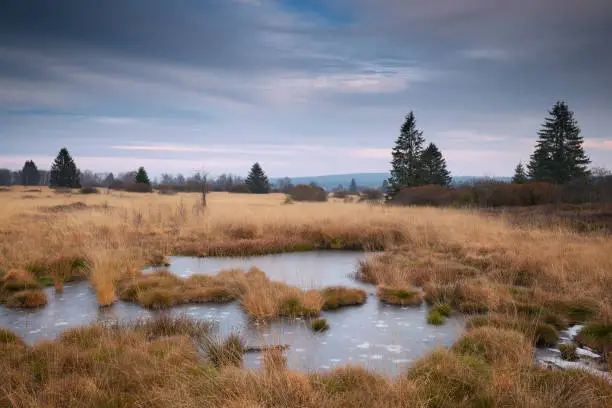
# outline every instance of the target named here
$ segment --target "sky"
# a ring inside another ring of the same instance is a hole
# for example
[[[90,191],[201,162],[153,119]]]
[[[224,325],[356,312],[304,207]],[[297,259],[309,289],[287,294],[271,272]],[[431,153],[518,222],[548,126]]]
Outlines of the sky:
[[[0,167],[21,168],[25,160],[34,159],[40,168],[48,168],[60,148],[67,146],[80,169],[121,172],[145,166],[152,175],[203,170],[213,175],[228,172],[245,175],[252,163],[258,160],[269,175],[276,177],[388,171],[391,148],[406,114],[412,110],[426,139],[441,148],[453,175],[510,176],[517,162],[528,160],[544,117],[557,100],[566,100],[578,121],[593,165],[612,168],[612,135],[609,124],[612,113],[612,1],[608,0],[292,0],[0,0]]]

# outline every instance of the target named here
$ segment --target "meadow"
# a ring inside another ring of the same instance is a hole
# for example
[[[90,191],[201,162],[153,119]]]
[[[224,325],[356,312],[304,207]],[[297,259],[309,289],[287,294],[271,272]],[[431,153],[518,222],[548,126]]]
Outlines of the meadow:
[[[40,287],[53,284],[59,292],[66,281],[88,279],[101,307],[107,307],[120,298],[163,309],[184,302],[239,300],[252,318],[273,318],[280,315],[315,315],[322,309],[358,303],[362,295],[343,291],[303,291],[265,278],[265,271],[227,271],[209,279],[179,279],[168,274],[144,275],[139,270],[150,265],[163,265],[167,256],[247,255],[320,249],[349,249],[386,251],[362,264],[356,277],[379,286],[378,295],[387,303],[410,304],[425,301],[436,307],[436,313],[466,315],[467,333],[449,350],[439,350],[415,363],[407,372],[392,380],[355,365],[311,374],[294,373],[284,368],[282,355],[267,352],[262,373],[240,368],[240,339],[211,341],[204,324],[169,320],[125,326],[94,326],[66,331],[60,339],[27,346],[9,331],[0,331],[0,370],[5,373],[0,385],[0,407],[137,406],[313,407],[394,406],[437,407],[612,407],[612,384],[582,371],[545,369],[534,364],[534,346],[556,344],[559,330],[576,323],[586,324],[579,340],[612,360],[612,239],[602,232],[579,233],[562,224],[537,225],[465,209],[389,206],[331,200],[327,202],[286,204],[284,195],[210,193],[203,209],[199,193],[143,194],[103,190],[97,194],[14,187],[0,192],[0,302],[9,307],[45,307]]]

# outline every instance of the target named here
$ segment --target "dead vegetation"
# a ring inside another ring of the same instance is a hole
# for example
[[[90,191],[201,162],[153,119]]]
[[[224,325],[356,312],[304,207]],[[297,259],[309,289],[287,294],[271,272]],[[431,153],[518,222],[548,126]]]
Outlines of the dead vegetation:
[[[132,325],[98,325],[67,330],[59,339],[26,346],[15,334],[0,330],[0,369],[4,375],[0,387],[0,405],[20,407],[63,407],[104,406],[121,407],[144,406],[155,408],[171,406],[192,407],[356,407],[506,407],[607,408],[612,401],[612,386],[601,379],[579,371],[553,371],[534,367],[530,362],[532,347],[520,333],[492,328],[471,331],[449,351],[439,350],[416,362],[414,366],[394,380],[358,366],[344,366],[325,372],[306,374],[296,373],[287,367],[285,357],[280,349],[265,351],[263,371],[247,371],[241,367],[243,344],[237,336],[216,339],[212,327],[183,318],[173,319],[163,315],[159,320],[142,321]]]

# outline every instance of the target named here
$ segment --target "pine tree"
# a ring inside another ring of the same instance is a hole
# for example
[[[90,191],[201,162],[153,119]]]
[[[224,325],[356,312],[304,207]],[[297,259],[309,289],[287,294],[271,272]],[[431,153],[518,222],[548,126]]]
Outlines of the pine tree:
[[[587,166],[590,162],[582,147],[583,142],[577,122],[565,102],[560,101],[555,104],[538,133],[539,138],[528,165],[529,178],[536,181],[547,181],[559,184],[564,184],[576,178],[583,178],[589,175]]]
[[[136,174],[135,181],[137,183],[150,185],[150,181],[148,177],[148,175],[144,167],[139,167],[139,168]]]
[[[103,186],[111,188],[110,187],[115,183],[115,179],[113,174],[111,171],[104,180],[102,184],[103,184]]]
[[[523,162],[519,162],[515,168],[514,173],[514,175],[512,179],[512,183],[517,184],[526,184],[529,180],[525,169],[522,163]]]
[[[358,186],[356,182],[355,178],[352,178],[349,187],[349,191],[352,193],[357,193],[358,191]]]
[[[440,151],[435,144],[430,143],[423,152],[421,158],[422,179],[424,184],[447,186],[451,184],[452,178],[446,166],[446,162]]]
[[[404,187],[409,187],[420,186],[425,183],[422,179],[421,158],[424,140],[422,132],[416,129],[416,123],[413,111],[407,115],[399,136],[392,151],[392,164],[391,176],[389,180],[390,191],[395,192]]]
[[[50,177],[50,187],[80,188],[80,177],[79,172],[74,161],[66,148],[62,148],[59,152],[51,168]]]
[[[245,183],[251,192],[255,194],[269,194],[269,182],[268,178],[262,168],[258,162],[255,162],[252,167],[249,174],[245,181]]]
[[[23,167],[21,174],[22,181],[22,185],[27,186],[34,186],[39,185],[40,181],[40,174],[34,162],[30,160],[31,161],[26,161]]]

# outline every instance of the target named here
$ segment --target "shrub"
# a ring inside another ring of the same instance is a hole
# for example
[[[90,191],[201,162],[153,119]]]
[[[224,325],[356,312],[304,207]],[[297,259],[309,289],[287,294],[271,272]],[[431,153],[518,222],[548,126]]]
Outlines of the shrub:
[[[321,332],[325,331],[329,329],[329,325],[326,319],[322,318],[318,318],[311,321],[311,327],[313,331],[317,332]]]
[[[377,289],[377,295],[381,301],[389,304],[415,306],[422,304],[423,298],[419,291],[411,288],[397,288],[379,285]]]
[[[360,201],[364,201],[373,203],[375,202],[379,202],[381,201],[383,197],[383,193],[379,190],[374,188],[366,188],[361,191],[360,197]]]
[[[309,185],[300,184],[296,186],[289,190],[288,195],[291,199],[295,201],[318,202],[323,202],[328,200],[328,194],[323,188]]]
[[[246,184],[236,184],[229,187],[228,192],[238,194],[250,194],[251,192],[249,188]]]
[[[83,194],[98,194],[99,192],[100,191],[96,188],[92,186],[85,186],[80,189],[80,193]]]
[[[444,324],[445,320],[445,317],[438,311],[434,309],[430,311],[427,317],[427,322],[432,325],[440,325]]]
[[[359,305],[365,303],[367,295],[364,290],[354,288],[336,287],[329,287],[322,290],[322,294],[325,302],[323,308],[324,309],[337,309],[344,306]]]
[[[347,190],[338,190],[333,193],[333,195],[334,197],[340,199],[344,199],[350,196],[350,192]]]
[[[151,193],[153,190],[150,184],[145,183],[127,182],[117,186],[113,186],[113,189],[122,190],[127,192],[144,193]]]
[[[47,298],[45,292],[39,289],[35,290],[25,290],[17,292],[9,296],[6,301],[6,306],[12,308],[37,308],[43,306],[47,304]]]
[[[569,343],[561,344],[559,347],[560,352],[563,359],[569,361],[574,361],[578,360],[578,356],[576,351],[577,347],[573,342],[567,342]]]

